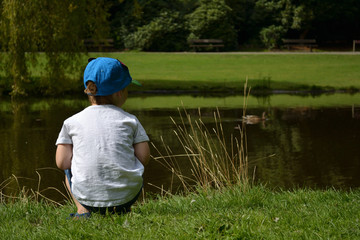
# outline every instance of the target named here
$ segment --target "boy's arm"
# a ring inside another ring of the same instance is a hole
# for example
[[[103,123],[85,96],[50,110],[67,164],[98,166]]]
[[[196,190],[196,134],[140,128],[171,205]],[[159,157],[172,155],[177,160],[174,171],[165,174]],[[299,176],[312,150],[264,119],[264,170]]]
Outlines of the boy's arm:
[[[63,170],[68,169],[72,168],[71,167],[72,152],[73,146],[72,144],[60,144],[57,146],[56,155],[56,163],[57,167]]]
[[[134,144],[134,148],[135,156],[139,159],[141,163],[145,166],[149,163],[150,157],[150,149],[148,143],[149,142],[139,142],[141,143]]]

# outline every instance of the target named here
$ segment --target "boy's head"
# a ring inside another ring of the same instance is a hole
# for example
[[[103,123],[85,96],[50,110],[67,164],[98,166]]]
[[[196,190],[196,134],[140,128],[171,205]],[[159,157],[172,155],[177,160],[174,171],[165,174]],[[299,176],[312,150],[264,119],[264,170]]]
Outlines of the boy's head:
[[[89,62],[84,72],[84,85],[87,89],[87,84],[90,80],[95,83],[97,90],[95,96],[108,96],[125,88],[132,82],[137,85],[141,85],[140,83],[132,79],[129,72],[128,68],[122,63],[117,59],[102,57],[97,58],[89,59]]]

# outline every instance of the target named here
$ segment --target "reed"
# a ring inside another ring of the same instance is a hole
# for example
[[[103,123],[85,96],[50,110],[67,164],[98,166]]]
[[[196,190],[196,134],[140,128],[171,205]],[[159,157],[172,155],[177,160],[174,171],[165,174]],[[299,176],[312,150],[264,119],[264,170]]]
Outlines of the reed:
[[[170,117],[175,127],[174,133],[183,149],[183,153],[179,154],[173,154],[171,147],[166,144],[163,138],[161,138],[164,154],[152,143],[159,156],[152,156],[155,160],[159,162],[168,169],[179,179],[185,192],[189,192],[198,187],[203,190],[214,189],[220,190],[226,187],[237,185],[246,188],[249,184],[248,163],[246,129],[246,125],[243,121],[242,124],[237,126],[238,131],[236,135],[232,134],[228,136],[225,135],[219,110],[213,111],[213,127],[208,127],[203,121],[200,108],[199,107],[196,119],[183,107],[178,109],[180,119],[178,123],[174,118]],[[185,159],[189,161],[191,174],[184,174],[184,170],[179,166],[179,162]],[[243,114],[245,117],[247,101],[251,89],[247,90],[247,81],[244,88],[244,101]]]

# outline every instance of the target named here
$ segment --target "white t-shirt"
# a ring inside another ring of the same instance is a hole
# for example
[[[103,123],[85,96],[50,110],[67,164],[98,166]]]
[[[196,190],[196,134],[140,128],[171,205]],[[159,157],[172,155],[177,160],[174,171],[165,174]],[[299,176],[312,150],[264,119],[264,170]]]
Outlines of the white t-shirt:
[[[86,108],[82,111],[65,120],[55,145],[62,144],[73,144],[73,155],[71,164],[72,178],[72,192],[76,199],[82,204],[94,207],[108,207],[120,205],[128,202],[134,198],[141,189],[143,182],[142,175],[144,171],[144,167],[134,154],[133,144],[150,141],[144,129],[136,117],[113,105],[94,105]]]

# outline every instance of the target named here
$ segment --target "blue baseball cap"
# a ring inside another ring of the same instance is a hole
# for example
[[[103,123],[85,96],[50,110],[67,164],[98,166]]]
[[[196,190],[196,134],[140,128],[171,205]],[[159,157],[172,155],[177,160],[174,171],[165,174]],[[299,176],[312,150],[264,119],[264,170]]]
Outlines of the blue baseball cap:
[[[96,96],[107,96],[119,91],[125,88],[131,83],[141,86],[140,82],[133,80],[126,65],[116,59],[104,57],[100,57],[98,58],[91,58],[88,60],[89,62],[84,72],[84,85],[86,89],[86,84],[88,81],[92,81],[96,84],[97,90]]]

